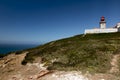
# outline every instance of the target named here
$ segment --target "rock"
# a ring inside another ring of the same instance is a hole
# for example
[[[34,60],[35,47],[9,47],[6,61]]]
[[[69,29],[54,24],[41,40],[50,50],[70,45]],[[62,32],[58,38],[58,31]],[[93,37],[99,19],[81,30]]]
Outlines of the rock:
[[[49,80],[47,79],[52,80],[90,80],[88,78],[81,74],[81,72],[77,71],[67,71],[69,72],[61,71],[57,71],[57,72],[50,74],[49,74],[39,80]]]
[[[37,79],[51,72],[47,70],[43,70],[41,71],[40,72],[37,77]]]

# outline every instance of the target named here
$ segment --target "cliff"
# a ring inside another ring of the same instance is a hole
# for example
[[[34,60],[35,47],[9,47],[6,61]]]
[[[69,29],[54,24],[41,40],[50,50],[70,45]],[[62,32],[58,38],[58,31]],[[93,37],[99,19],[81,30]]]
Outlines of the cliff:
[[[107,33],[105,34],[95,34],[77,35],[72,37],[54,41],[50,42],[40,46],[22,51],[12,53],[7,55],[0,59],[0,76],[1,74],[0,80],[62,80],[60,79],[65,80],[120,80],[120,33]]]

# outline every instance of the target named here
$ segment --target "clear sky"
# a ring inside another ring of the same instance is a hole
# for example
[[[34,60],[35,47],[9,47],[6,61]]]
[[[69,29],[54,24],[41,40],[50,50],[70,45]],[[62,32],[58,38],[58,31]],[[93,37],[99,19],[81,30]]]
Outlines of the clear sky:
[[[107,26],[110,27],[111,27],[117,24],[116,23],[120,22],[120,0],[0,0],[0,43],[20,43],[35,44],[39,44],[42,42],[47,42],[59,39],[76,35],[81,34],[83,34],[85,29],[99,27],[99,21],[101,16],[105,16],[107,22]]]

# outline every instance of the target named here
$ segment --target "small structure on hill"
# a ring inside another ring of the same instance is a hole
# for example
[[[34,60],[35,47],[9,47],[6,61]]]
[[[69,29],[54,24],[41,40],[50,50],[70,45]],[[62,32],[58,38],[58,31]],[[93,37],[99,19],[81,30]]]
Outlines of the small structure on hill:
[[[120,23],[116,23],[118,24],[114,27],[112,28],[106,28],[106,24],[105,17],[103,15],[100,20],[99,27],[100,28],[90,29],[85,29],[85,32],[83,33],[87,34],[100,33],[107,33],[120,32]]]
[[[105,18],[106,17],[102,16],[99,24],[100,24],[100,28],[103,29],[107,28],[106,27],[106,23]]]

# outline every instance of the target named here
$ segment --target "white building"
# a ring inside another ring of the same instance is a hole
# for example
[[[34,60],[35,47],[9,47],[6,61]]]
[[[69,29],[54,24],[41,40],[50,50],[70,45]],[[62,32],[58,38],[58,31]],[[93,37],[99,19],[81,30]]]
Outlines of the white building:
[[[87,34],[100,33],[107,33],[120,32],[120,23],[116,23],[118,24],[113,28],[106,28],[106,24],[105,17],[102,16],[100,20],[99,26],[100,25],[99,27],[101,28],[89,29],[85,29],[85,32],[83,33]]]

